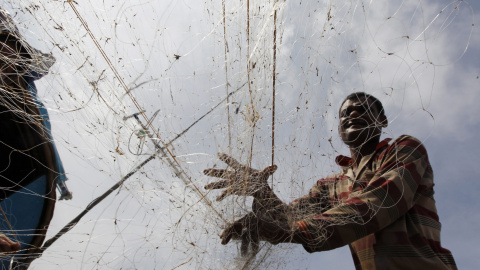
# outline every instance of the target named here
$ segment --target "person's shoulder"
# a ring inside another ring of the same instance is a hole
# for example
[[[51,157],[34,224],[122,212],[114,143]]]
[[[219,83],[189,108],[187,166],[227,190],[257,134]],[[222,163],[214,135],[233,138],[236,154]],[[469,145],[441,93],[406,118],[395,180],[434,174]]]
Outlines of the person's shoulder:
[[[396,152],[404,152],[408,153],[417,152],[422,155],[427,155],[427,152],[422,141],[415,137],[410,135],[402,135],[397,138],[391,142],[387,150],[387,151],[391,151],[393,150]]]
[[[409,142],[418,144],[422,144],[420,140],[413,136],[404,134],[400,136],[391,142],[392,144],[395,143],[407,143]]]

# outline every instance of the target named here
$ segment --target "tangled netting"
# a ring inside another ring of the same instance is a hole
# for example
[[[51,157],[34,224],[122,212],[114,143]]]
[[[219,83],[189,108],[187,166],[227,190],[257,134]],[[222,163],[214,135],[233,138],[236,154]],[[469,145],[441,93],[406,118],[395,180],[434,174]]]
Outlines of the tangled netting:
[[[279,170],[267,181],[281,199],[287,203],[307,193],[317,178],[339,172],[334,160],[339,153],[348,154],[338,135],[338,109],[343,98],[351,92],[364,91],[375,95],[383,102],[391,127],[398,123],[399,133],[393,127],[383,130],[390,137],[395,137],[416,127],[404,124],[414,111],[424,125],[435,126],[435,117],[428,111],[436,87],[450,66],[461,58],[469,44],[472,27],[472,10],[466,1],[422,1],[418,0],[376,1],[350,0],[346,1],[220,0],[194,1],[160,0],[90,1],[48,1],[4,0],[1,5],[15,21],[18,33],[36,51],[13,53],[18,57],[2,56],[2,80],[20,74],[6,74],[7,67],[28,66],[38,74],[49,74],[35,81],[39,98],[49,113],[53,140],[62,159],[73,199],[57,201],[46,239],[50,239],[94,200],[112,187],[111,194],[107,196],[45,250],[31,265],[37,269],[91,268],[108,269],[144,269],[305,268],[298,260],[308,256],[298,245],[261,243],[256,254],[247,258],[239,256],[239,244],[221,245],[218,237],[225,226],[251,210],[252,198],[232,195],[221,202],[214,201],[219,192],[203,189],[212,179],[202,174],[204,168],[225,168],[216,153],[227,153],[249,167],[260,169],[276,163]],[[22,121],[39,127],[36,131],[43,134],[40,116],[34,99],[21,87],[7,87],[3,82],[0,102]],[[462,46],[448,46],[451,39],[458,40]],[[342,222],[357,222],[354,218]],[[420,133],[421,140],[429,137]]]

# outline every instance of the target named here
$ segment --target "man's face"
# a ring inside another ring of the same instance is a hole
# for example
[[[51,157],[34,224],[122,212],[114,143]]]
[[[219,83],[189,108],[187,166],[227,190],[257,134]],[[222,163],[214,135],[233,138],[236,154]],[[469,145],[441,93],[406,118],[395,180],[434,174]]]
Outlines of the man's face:
[[[339,132],[343,142],[351,148],[357,148],[368,142],[373,138],[378,138],[381,133],[382,123],[386,123],[386,117],[378,111],[377,107],[374,105],[372,100],[364,97],[358,97],[360,98],[349,99],[345,101],[340,110]]]

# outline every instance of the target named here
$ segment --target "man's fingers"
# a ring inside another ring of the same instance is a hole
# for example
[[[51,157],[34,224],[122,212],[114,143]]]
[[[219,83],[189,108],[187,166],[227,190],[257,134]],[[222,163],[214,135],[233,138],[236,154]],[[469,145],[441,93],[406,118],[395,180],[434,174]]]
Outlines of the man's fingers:
[[[248,251],[250,243],[250,237],[249,233],[245,233],[242,235],[241,252],[241,256],[244,257],[248,255]]]
[[[251,195],[263,187],[261,185],[257,185],[250,183],[246,183],[243,185],[231,185],[220,194],[216,199],[217,201],[221,201],[226,197],[232,195],[236,195],[240,196]]]
[[[245,216],[238,220],[237,220],[232,224],[227,227],[222,233],[220,237],[221,237],[222,241],[222,245],[226,245],[232,238],[237,239],[239,238],[241,233],[244,226],[246,216]]]
[[[248,167],[240,163],[232,157],[228,156],[228,155],[223,153],[219,153],[218,155],[220,160],[224,162],[235,170],[239,171],[237,170],[245,171],[249,169]]]
[[[221,178],[232,178],[235,174],[235,172],[222,169],[206,169],[205,171],[204,169],[204,174],[208,176],[216,177]]]
[[[250,213],[244,217],[242,229],[242,233],[241,238],[242,238],[241,251],[241,255],[244,257],[249,255],[249,253],[258,253],[259,243],[258,226],[258,222],[257,217],[252,213]],[[250,252],[249,251],[250,248]]]
[[[218,181],[205,185],[205,189],[225,189],[215,200],[220,201],[226,197],[231,195],[248,196],[254,196],[258,190],[268,187],[267,178],[277,170],[277,165],[272,165],[267,167],[261,171],[249,168],[241,164],[233,158],[223,153],[219,153],[219,158],[226,163],[232,168],[234,169],[233,171],[224,169],[208,169],[204,170],[204,175],[220,178],[224,178],[220,181]]]
[[[251,252],[253,253],[257,253],[259,249],[259,236],[258,232],[255,232],[255,233],[251,235],[251,240],[250,244]]]
[[[278,167],[276,165],[272,165],[265,168],[265,169],[260,172],[261,177],[264,179],[268,178],[271,175],[276,171]]]
[[[228,244],[232,237],[233,236],[231,231],[229,231],[225,230],[220,237],[221,237],[222,241],[221,242],[222,245],[224,245]]]
[[[204,186],[205,189],[218,189],[225,188],[231,185],[231,181],[229,180],[221,180],[216,182],[210,183]]]
[[[221,201],[226,197],[233,194],[234,192],[235,191],[231,188],[229,188],[225,190],[218,196],[217,196],[216,200],[219,201]]]
[[[259,248],[259,244],[260,238],[258,232],[258,226],[259,226],[257,218],[254,213],[250,213],[235,221],[225,229],[220,237],[222,240],[221,244],[226,245],[232,239],[241,240],[241,256],[245,257],[252,253],[257,253]]]

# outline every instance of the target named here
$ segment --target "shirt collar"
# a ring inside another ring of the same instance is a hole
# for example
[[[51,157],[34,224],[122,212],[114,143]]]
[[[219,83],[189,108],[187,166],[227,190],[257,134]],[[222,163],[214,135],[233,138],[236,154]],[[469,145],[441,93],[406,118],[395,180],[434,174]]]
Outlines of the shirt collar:
[[[352,158],[350,157],[345,156],[341,155],[338,155],[335,160],[336,164],[342,167],[349,167],[352,163]],[[391,138],[387,138],[379,142],[379,143],[376,147],[375,152],[379,150],[385,146],[388,145],[389,141],[391,141]]]

